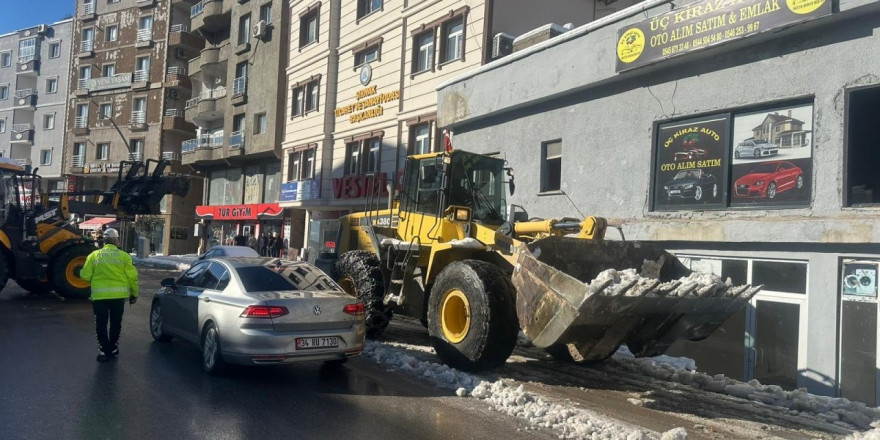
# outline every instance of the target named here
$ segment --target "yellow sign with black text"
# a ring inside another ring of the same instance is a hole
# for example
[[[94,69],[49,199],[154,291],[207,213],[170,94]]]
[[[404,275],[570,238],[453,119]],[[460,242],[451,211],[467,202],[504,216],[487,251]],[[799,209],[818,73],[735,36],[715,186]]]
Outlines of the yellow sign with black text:
[[[356,92],[356,103],[338,107],[334,111],[336,118],[348,115],[350,123],[354,124],[369,119],[381,116],[385,113],[382,104],[389,102],[400,100],[400,91],[396,90],[384,93],[379,93],[376,86],[370,86]]]

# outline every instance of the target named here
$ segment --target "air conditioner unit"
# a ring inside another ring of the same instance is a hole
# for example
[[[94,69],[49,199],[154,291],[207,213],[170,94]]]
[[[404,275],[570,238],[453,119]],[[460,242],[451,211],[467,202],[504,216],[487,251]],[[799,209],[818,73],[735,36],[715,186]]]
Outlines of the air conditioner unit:
[[[261,21],[257,22],[253,29],[253,34],[252,32],[253,37],[258,38],[262,38],[266,36],[268,24],[263,20],[259,20]]]
[[[36,31],[37,33],[41,34],[45,34],[48,30],[48,26],[44,24],[37,26]]]
[[[167,97],[173,99],[177,99],[179,96],[179,91],[175,89],[169,89],[167,92]]]
[[[497,34],[493,37],[492,52],[491,57],[493,60],[511,54],[513,51],[513,46],[514,36],[502,32]]]
[[[187,58],[187,55],[185,50],[181,48],[176,48],[175,51],[175,56],[178,58]]]

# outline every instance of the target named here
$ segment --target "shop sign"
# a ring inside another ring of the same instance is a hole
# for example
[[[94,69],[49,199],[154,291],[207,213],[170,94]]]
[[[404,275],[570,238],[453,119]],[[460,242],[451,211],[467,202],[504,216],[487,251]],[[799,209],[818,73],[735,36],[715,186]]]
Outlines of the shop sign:
[[[265,203],[263,204],[231,205],[210,206],[206,205],[196,207],[196,215],[201,218],[210,218],[216,220],[252,220],[261,219],[267,217],[280,217],[283,211],[277,203]]]
[[[83,168],[83,173],[88,174],[113,173],[118,173],[120,168],[120,163],[92,163],[90,164],[86,164]]]
[[[125,87],[129,87],[132,82],[132,73],[124,73],[108,77],[89,79],[85,81],[85,88],[92,92],[97,91],[113,89]]]
[[[280,202],[286,202],[319,199],[320,197],[320,183],[316,180],[306,180],[302,181],[294,181],[281,184]]]
[[[353,124],[369,119],[381,116],[385,113],[382,104],[400,99],[400,90],[395,90],[384,93],[379,93],[375,85],[360,90],[356,92],[356,102],[351,104],[336,108],[334,112],[337,118],[347,115],[349,115],[349,122]]]
[[[333,179],[333,183],[334,197],[338,199],[350,199],[361,198],[369,196],[388,196],[387,186],[385,184],[387,177],[387,173],[381,172],[375,175],[356,175]]]
[[[616,71],[620,72],[705,48],[715,46],[833,13],[831,0],[702,0],[623,28],[618,30]]]

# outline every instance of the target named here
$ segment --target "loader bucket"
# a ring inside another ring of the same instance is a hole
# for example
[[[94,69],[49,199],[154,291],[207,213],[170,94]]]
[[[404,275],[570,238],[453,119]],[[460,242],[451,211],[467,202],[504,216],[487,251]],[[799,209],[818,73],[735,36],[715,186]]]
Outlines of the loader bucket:
[[[597,241],[566,237],[548,237],[516,248],[517,261],[512,278],[517,294],[517,314],[521,328],[534,345],[544,348],[565,343],[575,360],[584,361],[604,360],[614,354],[621,344],[626,344],[635,356],[655,356],[663,353],[677,339],[701,340],[707,337],[739,310],[760,290],[760,286],[732,286],[729,280],[723,281],[717,276],[692,272],[671,254],[650,244],[627,241]]]

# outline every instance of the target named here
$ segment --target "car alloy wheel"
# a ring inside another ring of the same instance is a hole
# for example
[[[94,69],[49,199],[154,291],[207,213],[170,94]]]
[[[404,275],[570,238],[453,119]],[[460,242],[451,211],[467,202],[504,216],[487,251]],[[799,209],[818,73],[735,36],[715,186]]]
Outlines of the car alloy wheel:
[[[804,184],[804,180],[802,175],[800,175],[797,177],[796,186],[798,190],[804,189],[803,188]]]
[[[713,199],[718,197],[718,185],[713,183],[712,194]]]
[[[698,185],[695,189],[694,199],[697,201],[699,201],[701,200],[703,195],[703,191],[701,187],[699,186]]]
[[[775,183],[770,183],[767,189],[767,198],[772,199],[777,195],[777,188]]]

